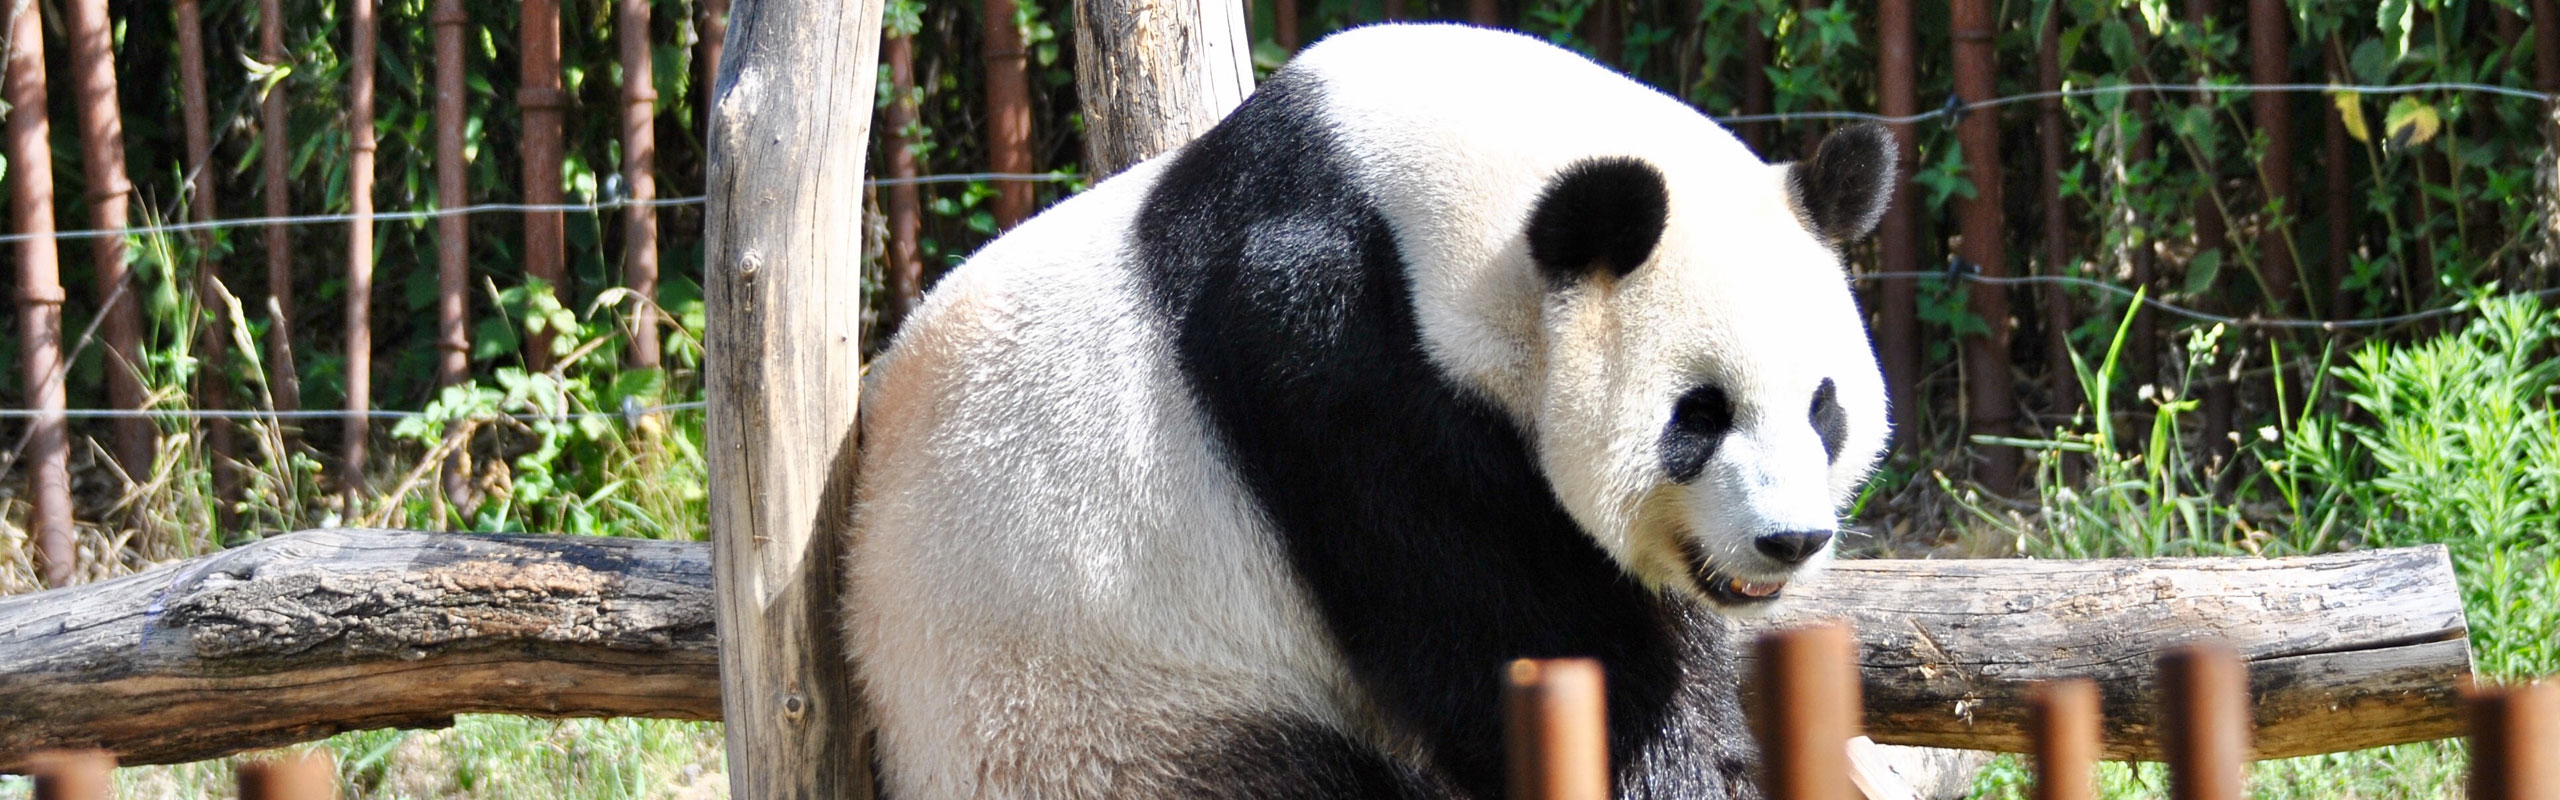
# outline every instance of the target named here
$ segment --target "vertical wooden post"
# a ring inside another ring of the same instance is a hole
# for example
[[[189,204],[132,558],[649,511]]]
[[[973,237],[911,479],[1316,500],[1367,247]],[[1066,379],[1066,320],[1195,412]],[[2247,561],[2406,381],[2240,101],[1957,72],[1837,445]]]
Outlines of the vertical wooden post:
[[[2040,101],[2038,133],[2043,175],[2040,185],[2044,272],[2054,276],[2067,275],[2070,261],[2067,215],[2060,188],[2066,160],[2063,103],[2058,95]],[[2055,413],[2063,417],[2075,416],[2082,404],[2082,391],[2072,362],[2069,335],[2075,321],[2068,290],[2058,284],[2046,284],[2041,291],[2048,378]],[[2061,88],[2060,40],[2062,4],[2056,3],[2041,8],[2043,19],[2039,27],[2037,69],[2039,90],[2057,93]]]
[[[116,765],[114,757],[104,750],[59,750],[35,753],[28,757],[28,773],[33,779],[33,800],[109,800],[113,795],[112,771]]]
[[[1016,3],[1012,0],[983,0],[983,57],[986,68],[986,106],[990,170],[1010,174],[1029,173],[1034,169],[1030,147],[1031,117],[1028,88],[1027,54],[1019,28],[1015,24]],[[992,212],[999,229],[1008,229],[1030,216],[1034,209],[1033,185],[1022,180],[998,179]]]
[[[1957,128],[1975,198],[1959,201],[1962,258],[1988,278],[2008,275],[1997,108],[1982,108],[1967,114]],[[2009,311],[2006,286],[1974,281],[1969,286],[1971,311],[1982,319],[1989,332],[1966,339],[1963,355],[1967,384],[1968,434],[2010,436],[2017,434],[2015,402],[2009,376]],[[1961,102],[1986,103],[1997,95],[1994,7],[1992,0],[1954,0],[1951,11],[1955,49],[1955,86]],[[1985,446],[1975,464],[1974,481],[1996,494],[2012,492],[2019,477],[2020,452],[2011,446]]]
[[[1907,436],[1917,433],[1922,418],[1918,412],[1917,388],[1921,366],[1916,279],[1900,277],[1884,281],[1880,289],[1879,328],[1874,336],[1886,382],[1894,429]],[[1879,109],[1887,117],[1907,117],[1917,113],[1916,88],[1917,61],[1911,0],[1881,0],[1878,19],[1879,79]],[[1890,273],[1919,272],[1916,197],[1907,173],[1917,168],[1916,131],[1910,123],[1893,124],[1899,164],[1907,165],[1906,174],[1897,178],[1892,199],[1877,233],[1881,272]]]
[[[699,64],[702,72],[698,79],[695,94],[706,98],[714,94],[719,74],[719,66],[723,57],[729,13],[729,0],[702,0],[699,7],[702,16],[698,29]],[[711,108],[707,102],[702,111],[706,123]]]
[[[1402,20],[1406,18],[1407,14],[1404,0],[1384,0],[1382,11],[1383,19],[1390,21]]]
[[[1234,0],[1194,0],[1165,4],[1128,0],[1076,0],[1076,85],[1086,129],[1086,161],[1089,175],[1097,182],[1134,164],[1177,147],[1204,132],[1240,103],[1254,87],[1247,22],[1241,3]]]
[[[1596,57],[1602,64],[1622,69],[1627,62],[1624,58],[1622,8],[1620,0],[1596,0],[1591,13],[1591,31],[1589,39]]]
[[[105,0],[71,0],[63,5],[91,228],[108,231],[127,227],[131,186],[127,173],[113,49],[112,23]],[[137,410],[143,406],[139,301],[143,287],[129,285],[124,236],[104,236],[89,239],[95,285],[104,318],[102,329],[106,344],[106,375],[110,405],[119,410]],[[112,420],[116,457],[126,472],[137,480],[148,480],[156,449],[154,431],[148,419],[129,418]]]
[[[345,489],[353,495],[362,493],[366,441],[370,428],[370,316],[373,263],[373,190],[376,141],[374,129],[374,86],[378,0],[347,0],[352,45],[349,52],[350,80],[348,119],[350,141],[349,188],[351,207],[346,271],[344,384],[346,389],[341,447]]]
[[[2471,800],[2527,800],[2560,796],[2560,685],[2539,683],[2519,686],[2473,689],[2464,700],[2472,760],[2468,786]]]
[[[2199,409],[2200,435],[2219,474],[2232,475],[2230,460],[2236,455],[2234,415],[2237,410],[2237,385],[2210,371],[2204,376]],[[2201,258],[2210,253],[2219,254],[2226,274],[2238,264],[2224,248],[2228,242],[2227,222],[2210,189],[2219,170],[2215,163],[2197,163],[2190,167],[2207,185],[2194,202],[2195,256]],[[2214,25],[2219,13],[2218,0],[2185,0],[2184,11],[2188,22],[2201,30]],[[2205,305],[2212,310],[2225,310],[2219,286],[2209,287]],[[2195,69],[2200,75],[2214,70],[2208,56],[2200,55]],[[2198,95],[2193,103],[2209,107],[2213,100],[2210,96]],[[2236,345],[2237,336],[2227,336],[2224,341],[2226,351]],[[2226,353],[2221,359],[2236,360]]]
[[[1761,787],[1771,800],[1847,800],[1854,797],[1847,741],[1858,735],[1861,705],[1855,641],[1848,627],[1837,622],[1765,632],[1755,640],[1749,706],[1754,717],[1752,728],[1761,739],[1764,774]]]
[[[236,774],[241,800],[334,800],[337,796],[337,778],[333,762],[325,751],[311,751],[279,759],[252,761],[240,764]]]
[[[517,97],[524,128],[522,143],[524,203],[552,207],[562,202],[563,126],[567,95],[563,89],[560,62],[560,20],[557,0],[525,0],[521,6],[520,53],[520,86]],[[558,210],[527,211],[524,218],[524,267],[527,277],[547,283],[554,292],[566,293],[564,218]],[[552,362],[552,334],[547,330],[532,334],[523,345],[526,365],[536,371],[547,369]]]
[[[175,9],[180,58],[181,108],[186,148],[184,164],[189,219],[209,223],[218,213],[213,167],[210,163],[209,100],[207,95],[201,0],[180,0]],[[197,375],[196,397],[203,408],[234,410],[225,369],[231,322],[224,305],[216,300],[221,294],[220,260],[212,250],[213,237],[210,231],[194,235],[199,302],[209,315],[207,332],[196,339],[203,364]],[[234,506],[242,495],[237,467],[236,426],[230,420],[214,419],[205,422],[215,489],[215,541],[221,541],[236,524]]]
[[[294,327],[291,234],[288,225],[274,224],[265,227],[267,306],[271,318],[267,338],[267,360],[269,392],[276,411],[299,410],[299,384],[292,349]],[[291,215],[288,169],[289,120],[283,83],[269,86],[261,97],[260,120],[262,183],[265,215],[273,218]],[[280,0],[260,0],[260,61],[269,68],[285,66],[288,54],[283,45]]]
[[[2269,206],[2280,205],[2288,218],[2301,214],[2295,196],[2293,121],[2289,93],[2259,91],[2251,96],[2253,122],[2268,138],[2268,150],[2257,163]],[[2252,82],[2262,84],[2290,83],[2289,62],[2292,16],[2284,0],[2249,0],[2248,36],[2251,53],[2250,75]],[[2281,314],[2293,309],[2309,309],[2309,304],[2296,297],[2298,289],[2297,263],[2286,227],[2271,217],[2259,227],[2259,261],[2269,311]]]
[[[9,107],[6,123],[7,176],[14,233],[28,236],[16,245],[22,383],[28,408],[39,415],[30,421],[27,468],[31,510],[29,525],[39,571],[47,587],[67,586],[74,580],[76,552],[70,507],[65,380],[61,314],[66,295],[60,281],[52,202],[53,186],[42,24],[36,3],[15,6],[10,15],[5,79],[0,77],[0,89]]]
[[[2193,644],[2178,648],[2160,659],[2161,734],[2164,753],[2171,772],[2172,800],[2240,800],[2243,796],[2251,723],[2245,666],[2229,648],[2211,644]]]
[[[1472,24],[1485,27],[1501,27],[1501,23],[1498,0],[1469,0],[1469,18]]]
[[[922,221],[920,188],[911,182],[919,173],[911,131],[918,118],[913,51],[913,31],[888,31],[883,43],[883,59],[887,62],[892,95],[883,120],[889,129],[883,138],[887,177],[898,182],[882,188],[888,225],[882,328],[892,334],[920,301],[923,289],[920,243]]]
[[[2095,768],[2100,746],[2100,698],[2096,683],[2085,678],[2040,683],[2029,691],[2028,736],[2035,748],[2036,781],[2034,791],[2035,800],[2091,800],[2095,795]]]
[[[465,180],[466,160],[463,136],[465,113],[462,28],[468,20],[461,0],[436,0],[431,14],[435,55],[436,169],[439,207],[450,211],[469,205]],[[442,387],[467,381],[470,347],[468,336],[468,219],[461,214],[449,214],[438,218],[438,288],[437,383]]]
[[[1597,661],[1583,658],[1514,660],[1504,668],[1504,708],[1509,799],[1513,800],[1608,800],[1611,782],[1603,670]]]
[[[732,796],[740,798],[866,798],[872,786],[863,717],[841,637],[841,572],[855,464],[855,410],[859,388],[861,187],[883,13],[883,0],[748,0],[733,7],[734,42],[711,120],[707,226],[706,440],[713,489],[710,504],[725,727]]]
[[[623,66],[622,81],[622,176],[630,203],[624,209],[623,285],[641,297],[631,312],[632,330],[626,362],[633,367],[655,368],[660,362],[660,335],[656,318],[658,262],[654,172],[655,161],[654,116],[656,96],[649,40],[650,0],[617,0],[617,34]]]

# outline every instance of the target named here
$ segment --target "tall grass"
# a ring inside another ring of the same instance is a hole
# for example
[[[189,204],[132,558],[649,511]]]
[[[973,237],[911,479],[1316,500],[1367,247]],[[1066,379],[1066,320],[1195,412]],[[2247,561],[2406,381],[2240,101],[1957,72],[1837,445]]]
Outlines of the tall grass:
[[[2478,297],[2471,320],[2459,329],[2415,343],[2369,342],[2338,365],[2329,355],[2303,385],[2274,384],[2279,423],[2244,436],[2239,463],[2262,467],[2234,481],[2196,458],[2183,423],[2195,407],[2180,386],[2145,393],[2147,425],[2135,431],[2116,431],[2109,404],[2123,327],[2095,370],[2083,370],[2091,417],[2048,438],[2010,442],[2039,452],[2036,504],[2004,507],[1946,485],[1965,511],[1960,524],[2007,541],[2024,555],[2071,558],[2187,554],[2291,554],[2426,544],[2446,545],[2460,584],[2477,668],[2489,680],[2512,680],[2560,673],[2560,465],[2560,315],[2527,295]],[[2466,757],[2462,743],[2446,741],[2259,763],[2253,771],[2254,794],[2271,798],[2458,797]],[[2110,765],[2102,773],[2102,797],[2163,797],[2167,784],[2157,765]],[[1983,773],[1978,797],[2022,797],[2027,775],[2013,758]],[[2189,339],[2186,375],[2213,361],[2221,333],[2209,328]]]

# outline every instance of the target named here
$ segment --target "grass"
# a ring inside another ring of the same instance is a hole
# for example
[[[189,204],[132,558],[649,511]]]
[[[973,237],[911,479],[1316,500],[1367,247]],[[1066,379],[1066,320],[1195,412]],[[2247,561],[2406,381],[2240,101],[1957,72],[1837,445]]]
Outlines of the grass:
[[[2107,400],[2123,338],[2122,328],[2098,366],[2082,375],[2092,413],[2087,422],[2044,439],[2007,441],[2039,452],[2037,504],[1998,507],[1942,479],[1940,484],[1964,511],[1958,523],[1978,536],[2001,539],[2026,556],[2071,558],[2172,555],[2278,555],[2425,544],[2445,544],[2461,585],[2477,669],[2486,680],[2511,681],[2560,673],[2560,458],[2560,356],[2560,316],[2528,296],[2477,299],[2476,315],[2462,328],[2417,343],[2370,343],[2340,363],[2325,354],[2304,385],[2275,384],[2276,423],[2245,437],[2239,464],[2260,466],[2236,482],[2194,458],[2185,424],[2197,406],[2180,386],[2148,392],[2150,425],[2136,432],[2115,431]],[[2444,741],[2264,762],[2252,768],[2252,794],[2262,798],[2420,798],[2460,796],[2467,758],[2461,742]],[[2166,796],[2165,776],[2158,764],[2106,765],[2099,795],[2116,799]],[[1986,798],[2023,797],[2029,780],[2020,760],[2004,757],[1979,777],[1975,795]],[[2187,375],[2213,364],[2223,333],[2209,328],[2190,341]]]

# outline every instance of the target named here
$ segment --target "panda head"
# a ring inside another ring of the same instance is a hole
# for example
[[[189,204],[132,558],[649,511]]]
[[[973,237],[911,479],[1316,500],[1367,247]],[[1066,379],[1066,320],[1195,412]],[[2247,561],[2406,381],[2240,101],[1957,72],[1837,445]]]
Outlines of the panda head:
[[[1546,479],[1579,525],[1631,574],[1659,590],[1691,594],[1724,611],[1749,610],[1777,597],[1789,579],[1828,560],[1839,537],[1838,513],[1874,467],[1886,440],[1887,416],[1880,372],[1845,277],[1843,250],[1872,231],[1892,193],[1896,156],[1889,132],[1865,125],[1831,134],[1810,159],[1793,163],[1699,166],[1630,156],[1599,156],[1571,162],[1548,180],[1527,214],[1525,243],[1541,287],[1527,420]]]

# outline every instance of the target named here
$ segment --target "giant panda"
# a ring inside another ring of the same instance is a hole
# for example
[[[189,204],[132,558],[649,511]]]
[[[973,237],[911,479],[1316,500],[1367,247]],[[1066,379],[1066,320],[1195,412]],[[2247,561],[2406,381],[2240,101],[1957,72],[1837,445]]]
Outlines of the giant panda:
[[[1834,132],[1808,160],[1771,166],[1695,110],[1570,52],[1520,35],[1449,25],[1391,25],[1345,31],[1312,44],[1203,137],[1059,204],[991,243],[939,282],[867,375],[847,590],[847,635],[890,798],[1494,798],[1503,791],[1498,671],[1514,657],[1595,656],[1605,665],[1616,794],[1634,799],[1756,796],[1726,616],[1763,607],[1831,552],[1840,508],[1873,467],[1888,435],[1881,378],[1845,276],[1843,251],[1877,222],[1894,177],[1891,139],[1874,126]]]

